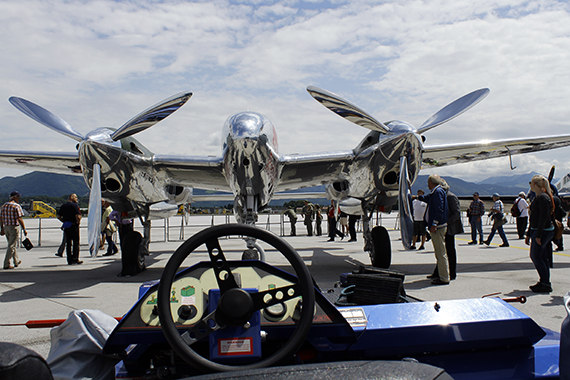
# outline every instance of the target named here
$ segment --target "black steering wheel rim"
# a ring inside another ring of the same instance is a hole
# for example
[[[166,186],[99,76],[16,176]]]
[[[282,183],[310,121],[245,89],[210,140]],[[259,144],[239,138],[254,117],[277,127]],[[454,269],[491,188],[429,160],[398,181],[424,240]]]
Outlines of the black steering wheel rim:
[[[194,235],[186,241],[177,249],[169,260],[162,274],[158,290],[158,309],[161,326],[166,339],[174,351],[188,363],[202,370],[215,371],[229,371],[241,369],[252,369],[265,367],[275,364],[296,351],[304,342],[312,323],[315,299],[313,282],[308,269],[298,254],[288,243],[271,232],[248,225],[238,224],[227,224],[208,228]],[[222,364],[210,360],[200,355],[184,342],[172,318],[170,307],[170,290],[176,274],[184,260],[198,247],[213,239],[234,235],[250,237],[264,241],[272,246],[285,256],[293,268],[297,277],[303,304],[300,318],[296,325],[295,330],[287,342],[280,349],[269,356],[257,362],[239,366]]]

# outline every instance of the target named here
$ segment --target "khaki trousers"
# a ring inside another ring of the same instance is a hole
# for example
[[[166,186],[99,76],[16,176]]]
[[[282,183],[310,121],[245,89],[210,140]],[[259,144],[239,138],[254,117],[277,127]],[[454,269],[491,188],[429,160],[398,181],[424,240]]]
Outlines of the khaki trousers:
[[[445,246],[445,238],[447,227],[441,227],[437,228],[435,232],[431,233],[432,241],[434,248],[438,271],[440,280],[446,282],[450,282],[449,270],[449,266],[447,254]]]
[[[16,249],[17,241],[19,233],[19,226],[5,225],[4,228],[5,233],[8,244],[4,261],[4,268],[10,267],[10,259],[13,259],[14,265],[18,264],[19,260]]]

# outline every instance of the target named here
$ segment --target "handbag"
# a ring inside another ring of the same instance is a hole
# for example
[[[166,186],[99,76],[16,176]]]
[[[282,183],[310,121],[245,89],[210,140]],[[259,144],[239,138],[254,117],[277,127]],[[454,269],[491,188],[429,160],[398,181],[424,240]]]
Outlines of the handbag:
[[[554,228],[554,235],[553,239],[556,240],[557,240],[561,239],[564,231],[564,227],[561,221],[560,221],[556,219],[553,220]]]
[[[34,247],[31,241],[26,237],[23,241],[22,239],[22,244],[25,248],[25,249],[29,251],[30,250]]]

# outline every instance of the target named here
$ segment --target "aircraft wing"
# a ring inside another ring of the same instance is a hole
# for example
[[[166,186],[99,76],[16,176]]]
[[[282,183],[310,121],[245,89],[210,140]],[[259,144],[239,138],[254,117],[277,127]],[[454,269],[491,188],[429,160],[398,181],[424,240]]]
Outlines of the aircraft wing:
[[[316,199],[327,198],[327,194],[324,192],[281,192],[277,193],[274,193],[271,199],[274,200],[278,200],[299,199],[303,200],[308,199]],[[235,197],[232,193],[217,193],[215,194],[192,195],[192,202],[207,201],[233,201]]]
[[[221,157],[215,157],[211,156],[205,157],[177,156],[165,155],[155,155],[153,158],[153,168],[164,171],[171,180],[179,185],[200,188],[210,190],[231,191],[223,174],[223,161]]]
[[[281,173],[280,181],[276,191],[280,192],[288,190],[293,190],[304,187],[316,186],[343,178],[342,175],[343,168],[354,159],[354,152],[352,150],[330,153],[319,153],[307,155],[285,155],[280,157]]]
[[[448,165],[506,156],[516,154],[535,152],[563,147],[570,146],[570,135],[555,136],[532,138],[524,138],[508,140],[492,141],[482,141],[474,143],[452,144],[428,147],[424,147],[423,158],[423,164],[426,166],[438,167]]]
[[[64,174],[81,174],[81,167],[79,164],[77,152],[69,153],[40,152],[18,151],[0,151],[0,163],[4,166],[11,166],[26,169],[44,169],[53,172],[58,172]]]

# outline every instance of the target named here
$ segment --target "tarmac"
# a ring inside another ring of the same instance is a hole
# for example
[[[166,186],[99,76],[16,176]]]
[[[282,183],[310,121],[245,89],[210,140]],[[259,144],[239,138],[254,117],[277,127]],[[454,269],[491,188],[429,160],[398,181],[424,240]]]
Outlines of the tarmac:
[[[23,324],[30,320],[65,319],[73,309],[97,309],[115,317],[124,315],[136,301],[139,285],[146,281],[159,279],[163,269],[172,253],[182,244],[182,237],[188,238],[194,233],[212,224],[221,224],[232,221],[234,217],[198,215],[190,217],[185,225],[179,216],[166,221],[153,222],[151,253],[146,258],[147,270],[133,277],[118,277],[121,267],[120,253],[113,256],[89,257],[87,253],[86,230],[82,229],[81,265],[67,265],[66,259],[54,255],[61,241],[60,223],[54,219],[26,219],[26,225],[31,239],[35,246],[32,250],[18,249],[22,263],[18,268],[0,271],[0,340],[21,344],[47,357],[50,346],[50,328],[30,329],[22,325],[10,326],[6,324]],[[456,243],[458,260],[457,279],[445,286],[434,286],[426,276],[434,270],[435,259],[431,242],[426,243],[426,251],[405,250],[399,239],[396,215],[383,215],[382,224],[389,230],[392,247],[392,262],[391,269],[405,273],[405,290],[407,294],[424,301],[476,298],[492,294],[503,298],[526,297],[526,303],[512,303],[512,305],[535,320],[540,326],[559,332],[561,324],[567,314],[563,305],[563,298],[570,289],[570,242],[567,251],[554,253],[554,268],[550,270],[553,292],[549,294],[535,294],[527,288],[538,281],[537,273],[529,257],[529,248],[517,237],[514,223],[504,225],[511,247],[500,248],[501,238],[496,235],[490,246],[466,244],[471,240],[468,233],[456,235]],[[358,233],[358,242],[347,242],[348,238],[328,243],[328,236],[307,236],[305,227],[300,219],[297,223],[297,237],[283,237],[295,248],[305,262],[320,288],[324,290],[333,287],[340,274],[354,270],[359,263],[370,265],[368,253],[363,251],[362,233]],[[289,223],[283,223],[279,215],[260,215],[258,226],[278,233],[289,233]],[[245,245],[240,239],[229,239],[227,243],[238,251]],[[3,237],[0,241],[0,252],[5,253],[6,241]],[[484,224],[485,238],[490,230],[490,224]],[[464,217],[465,231],[471,231]],[[326,220],[322,227],[326,235]]]

